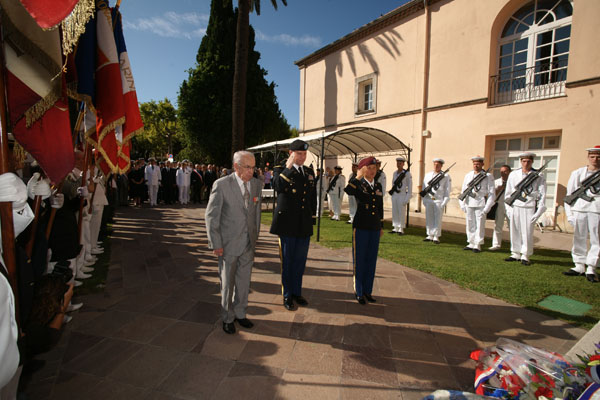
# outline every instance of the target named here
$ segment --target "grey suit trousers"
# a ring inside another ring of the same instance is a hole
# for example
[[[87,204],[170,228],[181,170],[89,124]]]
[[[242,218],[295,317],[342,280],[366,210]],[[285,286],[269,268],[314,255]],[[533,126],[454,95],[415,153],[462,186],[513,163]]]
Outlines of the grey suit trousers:
[[[241,319],[246,318],[246,313],[251,275],[254,257],[254,249],[248,238],[246,247],[240,256],[235,257],[231,256],[227,256],[219,257],[218,263],[221,286],[221,304],[222,308],[221,312],[222,320],[227,323],[233,322],[234,318]]]

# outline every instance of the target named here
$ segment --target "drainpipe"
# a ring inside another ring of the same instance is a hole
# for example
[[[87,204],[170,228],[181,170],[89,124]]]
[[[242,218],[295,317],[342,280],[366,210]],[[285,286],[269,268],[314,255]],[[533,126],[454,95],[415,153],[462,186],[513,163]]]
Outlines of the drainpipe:
[[[422,106],[421,113],[421,136],[419,163],[419,170],[418,191],[422,191],[422,185],[425,173],[425,160],[426,138],[423,133],[427,128],[427,114],[426,110],[428,101],[429,73],[430,53],[430,22],[431,18],[430,11],[428,4],[428,0],[423,0],[425,16],[425,36],[424,57],[423,80]],[[421,212],[422,203],[420,198],[417,205],[417,212]]]

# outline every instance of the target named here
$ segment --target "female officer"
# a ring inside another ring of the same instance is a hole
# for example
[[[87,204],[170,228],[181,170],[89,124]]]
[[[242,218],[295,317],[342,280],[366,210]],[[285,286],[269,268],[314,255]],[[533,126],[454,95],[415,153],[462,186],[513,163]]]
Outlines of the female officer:
[[[348,195],[355,196],[357,203],[357,210],[353,220],[353,252],[354,274],[354,286],[356,299],[362,305],[366,304],[365,299],[370,302],[377,301],[371,296],[373,285],[380,237],[383,233],[383,191],[380,183],[374,180],[377,170],[377,160],[373,157],[367,157],[359,162],[357,176],[351,179],[344,190]]]

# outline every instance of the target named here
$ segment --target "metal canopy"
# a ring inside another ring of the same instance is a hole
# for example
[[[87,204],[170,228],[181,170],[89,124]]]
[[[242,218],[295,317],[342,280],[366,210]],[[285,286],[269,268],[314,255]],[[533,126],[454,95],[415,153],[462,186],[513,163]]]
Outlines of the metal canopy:
[[[309,144],[309,151],[318,156],[325,159],[349,156],[357,157],[360,155],[378,155],[389,153],[409,152],[411,150],[404,143],[394,136],[382,130],[368,127],[353,127],[330,132],[324,132],[267,143],[246,149],[252,152],[259,153],[275,151],[286,151],[294,140],[299,139],[303,140]]]

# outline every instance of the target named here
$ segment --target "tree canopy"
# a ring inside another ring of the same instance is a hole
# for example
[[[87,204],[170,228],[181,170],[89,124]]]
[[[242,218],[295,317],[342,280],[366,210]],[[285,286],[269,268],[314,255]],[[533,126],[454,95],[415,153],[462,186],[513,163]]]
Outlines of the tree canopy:
[[[200,152],[203,161],[230,165],[232,144],[232,98],[235,55],[235,35],[238,11],[234,12],[231,0],[213,0],[211,4],[211,12],[206,34],[201,41],[196,59],[196,65],[188,71],[188,78],[181,85],[178,99],[179,109],[179,122],[184,133],[187,146]],[[267,73],[258,63],[261,55],[254,50],[255,42],[254,30],[250,27],[249,44],[245,123],[246,131],[244,148],[264,142],[290,137],[290,127],[280,111],[275,95],[275,84],[267,82],[265,78]]]
[[[133,138],[134,144],[135,157],[142,157],[146,158],[153,156],[158,159],[162,159],[166,158],[167,154],[176,154],[180,152],[183,146],[182,140],[184,135],[178,133],[177,110],[166,97],[165,99],[158,102],[153,100],[140,104],[140,111],[144,125],[144,132],[138,135]]]

